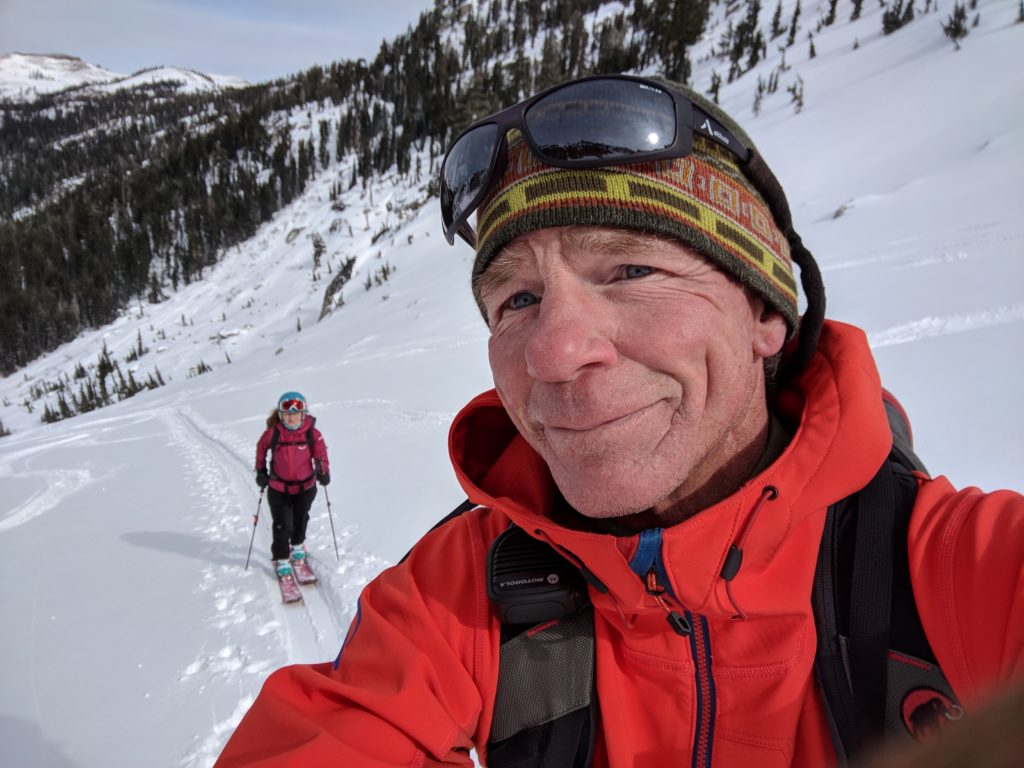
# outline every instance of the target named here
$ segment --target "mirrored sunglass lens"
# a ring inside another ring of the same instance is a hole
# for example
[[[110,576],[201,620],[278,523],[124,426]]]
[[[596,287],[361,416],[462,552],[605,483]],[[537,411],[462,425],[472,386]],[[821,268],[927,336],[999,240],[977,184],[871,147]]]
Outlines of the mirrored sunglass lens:
[[[562,159],[614,158],[666,149],[674,143],[676,130],[675,106],[671,96],[666,92],[650,85],[629,80],[597,80],[578,83],[555,91],[531,106],[524,118],[531,137],[544,154],[551,158]]]
[[[281,406],[281,410],[287,412],[301,412],[304,408],[304,403],[299,400],[290,400],[282,402]]]
[[[477,127],[460,137],[449,153],[442,171],[440,196],[442,209],[443,223],[447,227],[460,218],[485,186],[490,173],[490,167],[497,141],[498,127],[494,124],[487,124]]]

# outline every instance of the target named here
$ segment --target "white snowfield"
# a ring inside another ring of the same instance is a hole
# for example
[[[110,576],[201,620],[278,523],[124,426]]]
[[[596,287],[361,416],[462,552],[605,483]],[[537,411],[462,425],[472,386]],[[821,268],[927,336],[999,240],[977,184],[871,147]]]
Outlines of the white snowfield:
[[[425,199],[429,159],[423,157],[424,175],[413,183],[387,178],[343,193],[344,210],[331,209],[329,186],[352,175],[348,159],[323,171],[302,197],[204,276],[157,305],[137,304],[110,326],[90,332],[0,381],[0,420],[14,433],[0,441],[0,729],[4,766],[62,768],[209,767],[270,672],[285,665],[335,659],[365,583],[400,558],[419,536],[463,499],[447,460],[447,426],[466,400],[490,386],[485,329],[467,288],[472,254],[463,244],[450,249],[440,231],[437,201]],[[767,64],[722,89],[722,102],[749,130],[788,191],[798,231],[823,267],[831,317],[861,325],[873,343],[885,385],[898,394],[912,419],[918,450],[932,471],[987,490],[1024,487],[1024,164],[1024,24],[1015,24],[1016,0],[981,2],[981,21],[956,53],[932,14],[883,39],[877,7],[868,6],[859,22],[840,21],[815,36],[817,58],[808,61],[806,41],[789,49],[782,84],[753,117],[753,88],[779,62],[774,46]],[[254,448],[280,392],[304,391],[329,446],[337,558],[323,488],[313,506],[307,545],[321,581],[299,605],[282,606],[269,561],[269,510],[263,502],[249,569],[244,568],[259,497],[253,474]],[[168,385],[107,408],[48,426],[22,405],[31,387],[94,363],[103,342],[121,365],[139,337],[148,351],[132,365],[141,379],[158,367]],[[349,255],[357,260],[341,306],[317,323],[328,281]],[[795,116],[784,88],[799,73],[805,84],[805,109]],[[292,114],[298,141],[331,114]],[[319,280],[313,281],[311,235],[315,231],[327,243]],[[694,52],[696,85],[706,88],[712,65]],[[812,2],[802,17],[816,19],[820,9]],[[213,371],[189,377],[201,362]],[[386,264],[391,276],[374,284]]]
[[[15,52],[0,55],[0,101],[21,102],[32,102],[42,95],[72,89],[75,98],[84,99],[94,95],[139,87],[147,84],[172,82],[177,84],[178,93],[186,93],[244,87],[249,83],[238,77],[205,74],[189,68],[170,66],[159,66],[145,69],[129,75],[115,73],[72,56],[55,54],[28,54]]]

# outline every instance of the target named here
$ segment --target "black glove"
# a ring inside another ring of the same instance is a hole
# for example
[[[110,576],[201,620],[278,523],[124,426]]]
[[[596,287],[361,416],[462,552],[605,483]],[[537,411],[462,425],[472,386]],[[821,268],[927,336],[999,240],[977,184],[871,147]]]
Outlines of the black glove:
[[[330,474],[327,472],[322,472],[317,475],[318,480],[322,486],[327,486],[330,482]]]
[[[256,476],[256,481],[257,485],[261,488],[266,488],[269,483],[269,473],[266,469],[257,471]]]

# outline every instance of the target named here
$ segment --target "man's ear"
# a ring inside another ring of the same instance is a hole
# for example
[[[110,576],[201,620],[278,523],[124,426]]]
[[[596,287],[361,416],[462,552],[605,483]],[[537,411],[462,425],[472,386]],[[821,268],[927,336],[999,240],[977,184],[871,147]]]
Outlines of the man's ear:
[[[755,358],[766,359],[771,358],[780,352],[786,340],[787,328],[785,320],[779,312],[765,305],[764,301],[758,297],[753,303],[754,315],[754,323],[752,345],[752,350]]]

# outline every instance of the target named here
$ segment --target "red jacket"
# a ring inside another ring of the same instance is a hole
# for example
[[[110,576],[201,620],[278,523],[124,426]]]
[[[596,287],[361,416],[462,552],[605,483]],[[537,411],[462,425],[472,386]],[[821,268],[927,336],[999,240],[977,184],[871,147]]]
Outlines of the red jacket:
[[[512,520],[529,533],[573,552],[610,590],[604,595],[592,589],[599,715],[594,768],[692,764],[695,743],[711,750],[710,766],[832,766],[835,756],[812,671],[817,644],[810,595],[826,507],[864,487],[887,455],[891,443],[877,373],[862,331],[830,321],[798,387],[782,392],[773,407],[783,419],[798,426],[790,445],[769,468],[722,501],[662,533],[660,551],[673,591],[707,629],[697,655],[690,640],[671,632],[662,609],[629,566],[640,536],[618,537],[560,526],[547,516],[555,490],[545,464],[516,432],[493,391],[478,397],[459,414],[451,430],[450,446],[458,477],[471,500],[482,505],[423,537],[403,564],[387,569],[364,590],[337,664],[295,665],[273,673],[226,747],[216,766],[413,766],[470,765],[466,750],[475,747],[485,760],[496,686],[500,628],[485,593],[485,561],[489,544]],[[908,535],[912,581],[923,625],[948,679],[968,710],[1003,681],[1024,678],[1024,498],[1012,492],[956,491],[945,478],[921,481]],[[768,484],[780,491],[760,512],[746,537],[742,567],[732,582],[733,595],[748,617],[738,621],[720,575],[726,554]]]
[[[257,444],[255,466],[257,472],[267,469],[266,458],[267,452],[271,450],[274,431],[277,430],[277,442],[273,449],[270,468],[270,487],[278,491],[296,494],[313,486],[318,466],[321,473],[329,473],[329,463],[326,445],[321,433],[315,427],[315,418],[307,415],[297,430],[287,430],[281,422],[263,432]]]

